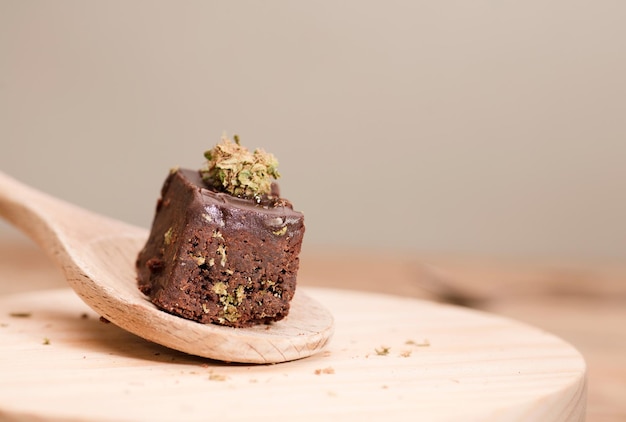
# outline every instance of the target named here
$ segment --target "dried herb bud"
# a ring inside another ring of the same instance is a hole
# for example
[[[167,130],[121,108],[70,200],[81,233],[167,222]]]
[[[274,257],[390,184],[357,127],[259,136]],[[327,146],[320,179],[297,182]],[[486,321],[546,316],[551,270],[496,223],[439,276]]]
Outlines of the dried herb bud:
[[[272,179],[278,179],[280,175],[277,169],[279,163],[274,156],[259,148],[251,152],[246,148],[240,145],[238,136],[234,136],[235,143],[224,135],[219,143],[210,150],[206,151],[204,155],[207,160],[206,166],[199,171],[204,182],[213,187],[238,197],[253,198],[271,194]]]

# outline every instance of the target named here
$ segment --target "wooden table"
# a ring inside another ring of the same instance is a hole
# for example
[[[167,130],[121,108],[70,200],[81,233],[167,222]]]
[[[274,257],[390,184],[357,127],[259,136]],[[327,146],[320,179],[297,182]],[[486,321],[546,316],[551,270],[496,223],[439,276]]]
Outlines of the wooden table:
[[[626,330],[626,265],[571,262],[546,262],[478,257],[376,254],[370,251],[350,252],[343,250],[304,249],[300,277],[304,285],[352,289],[394,294],[457,304],[488,311],[529,323],[559,336],[572,344],[584,355],[588,365],[589,389],[588,394],[587,421],[626,421]],[[65,286],[62,274],[36,247],[25,240],[18,239],[13,241],[0,240],[0,295],[25,291]]]

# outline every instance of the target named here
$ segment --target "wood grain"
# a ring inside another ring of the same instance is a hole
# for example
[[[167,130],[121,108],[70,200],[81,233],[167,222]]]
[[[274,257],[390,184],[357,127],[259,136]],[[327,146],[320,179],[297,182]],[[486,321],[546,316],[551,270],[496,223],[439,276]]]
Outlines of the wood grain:
[[[398,297],[329,289],[309,289],[312,296],[329,307],[336,319],[336,334],[326,351],[310,358],[276,365],[229,365],[176,352],[141,339],[102,321],[69,290],[63,289],[0,296],[0,416],[6,419],[37,418],[44,420],[280,420],[348,420],[513,421],[517,420],[570,421],[584,419],[586,393],[585,362],[576,350],[555,336],[511,320],[463,308]]]

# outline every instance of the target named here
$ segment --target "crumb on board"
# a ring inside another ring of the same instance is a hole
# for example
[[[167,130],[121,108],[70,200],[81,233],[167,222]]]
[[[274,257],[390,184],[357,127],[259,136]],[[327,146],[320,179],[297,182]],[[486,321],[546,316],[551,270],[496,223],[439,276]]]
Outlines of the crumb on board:
[[[42,344],[45,345],[50,345],[50,339],[46,337],[45,339],[44,337]]]
[[[315,375],[328,374],[334,374],[335,372],[334,368],[330,367],[325,367],[327,368],[320,369],[316,369],[314,372]]]
[[[384,356],[388,355],[390,351],[390,347],[382,346],[380,348],[376,348],[375,350],[376,354],[380,356]]]
[[[214,381],[226,381],[227,378],[228,377],[222,374],[219,374],[211,372],[209,375],[209,380]]]
[[[405,342],[406,345],[412,345],[418,347],[428,347],[431,345],[428,339],[425,339],[420,343],[410,339]]]
[[[410,350],[405,350],[400,353],[400,356],[403,357],[407,358],[411,356],[412,351]]]
[[[30,312],[10,312],[9,315],[10,317],[19,318],[28,318],[32,316],[32,313]]]

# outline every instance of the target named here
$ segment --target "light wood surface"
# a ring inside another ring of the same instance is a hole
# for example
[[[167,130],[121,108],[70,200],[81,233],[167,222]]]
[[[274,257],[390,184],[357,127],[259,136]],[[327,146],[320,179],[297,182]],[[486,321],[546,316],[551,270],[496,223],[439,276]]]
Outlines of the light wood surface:
[[[370,420],[495,421],[570,421],[583,420],[586,400],[585,363],[578,351],[557,337],[515,321],[459,307],[378,294],[311,288],[309,293],[330,308],[336,318],[338,331],[325,352],[306,359],[270,366],[226,365],[171,351],[104,323],[68,289],[38,291],[0,297],[0,338],[0,414],[17,419],[24,416],[55,420],[271,420]]]
[[[587,363],[588,383],[587,422],[620,422],[626,420],[626,331],[626,266],[613,262],[540,260],[448,255],[406,256],[337,249],[316,249],[305,247],[299,281],[305,286],[320,286],[390,293],[436,301],[447,301],[452,298],[478,308],[529,323],[555,334],[572,344],[583,354]],[[18,235],[12,238],[0,239],[0,295],[54,288],[62,288],[67,286],[60,271],[36,246]],[[394,283],[382,282],[387,274],[392,274]]]
[[[52,257],[63,270],[66,280],[83,301],[101,315],[130,332],[173,349],[196,355],[230,362],[251,363],[275,363],[307,357],[322,350],[333,333],[333,317],[322,305],[308,297],[304,291],[298,291],[291,302],[289,315],[279,322],[238,329],[210,324],[201,324],[171,315],[156,308],[137,288],[135,262],[137,256],[147,239],[147,231],[79,208],[28,187],[7,176],[0,173],[0,215],[33,239]]]
[[[535,325],[564,338],[582,352],[588,364],[589,389],[588,394],[587,420],[594,422],[621,422],[626,420],[626,297],[626,263],[591,259],[570,260],[566,259],[495,257],[440,254],[407,255],[336,249],[313,249],[303,261],[302,273],[307,283],[322,286],[341,286],[376,292],[387,292],[445,302],[452,302],[506,316]],[[388,273],[393,274],[394,283],[381,282]]]

